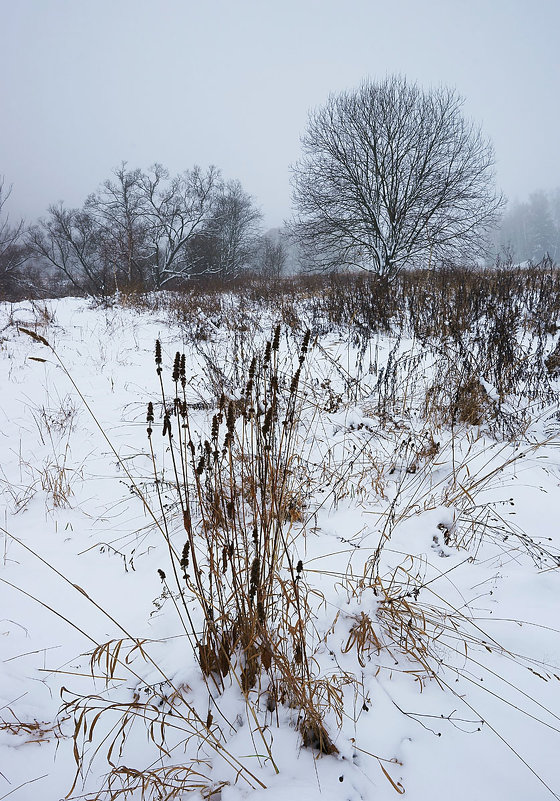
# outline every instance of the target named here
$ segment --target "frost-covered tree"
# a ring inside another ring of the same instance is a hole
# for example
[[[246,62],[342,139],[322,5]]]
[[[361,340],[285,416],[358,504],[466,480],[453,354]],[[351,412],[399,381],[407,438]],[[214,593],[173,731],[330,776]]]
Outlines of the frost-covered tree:
[[[426,265],[431,261],[470,259],[484,251],[485,237],[495,224],[502,200],[494,188],[494,151],[479,129],[462,115],[463,101],[453,89],[440,88],[427,91],[401,77],[390,77],[380,83],[366,81],[356,90],[330,96],[326,105],[310,114],[307,129],[302,139],[303,156],[293,169],[293,192],[297,214],[294,227],[309,265],[323,267],[350,265],[388,276],[406,265]]]
[[[118,290],[133,287],[160,289],[175,281],[189,277],[195,269],[188,246],[199,230],[205,226],[212,215],[219,183],[219,171],[212,167],[204,171],[197,166],[171,178],[164,166],[156,164],[146,172],[127,169],[124,162],[96,193],[91,194],[81,209],[68,209],[62,204],[49,207],[48,216],[31,229],[28,240],[35,253],[59,270],[76,289],[104,297]]]

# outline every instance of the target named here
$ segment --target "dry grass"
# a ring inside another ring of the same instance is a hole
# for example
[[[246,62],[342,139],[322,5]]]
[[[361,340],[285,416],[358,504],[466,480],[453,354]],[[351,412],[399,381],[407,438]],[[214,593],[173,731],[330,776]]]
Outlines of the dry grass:
[[[253,736],[254,756],[276,767],[269,729],[287,710],[304,746],[326,755],[337,754],[335,732],[347,715],[345,695],[363,693],[363,671],[403,670],[420,684],[434,681],[451,693],[443,668],[465,678],[478,653],[490,649],[508,659],[524,661],[488,637],[472,615],[446,601],[441,578],[425,580],[425,565],[408,553],[388,572],[383,557],[398,527],[417,514],[441,506],[453,510],[453,522],[439,525],[434,548],[465,550],[466,558],[474,558],[483,540],[527,553],[541,567],[557,566],[559,555],[506,522],[477,496],[499,473],[540,446],[523,441],[528,422],[556,396],[550,350],[551,327],[558,321],[560,280],[557,269],[545,263],[531,270],[445,271],[430,274],[404,273],[393,283],[353,276],[312,277],[282,281],[266,286],[254,279],[238,287],[232,301],[231,287],[203,286],[194,291],[157,296],[157,308],[181,322],[186,342],[204,359],[206,370],[205,398],[196,403],[188,393],[185,356],[178,352],[173,363],[165,365],[160,344],[156,343],[155,370],[159,393],[148,405],[146,422],[152,469],[151,481],[140,486],[124,464],[122,469],[166,547],[167,559],[160,569],[163,596],[178,616],[191,657],[205,685],[209,705],[203,714],[193,707],[190,687],[172,682],[154,655],[160,644],[141,641],[125,630],[121,639],[93,644],[90,660],[92,676],[104,678],[104,691],[81,695],[67,693],[62,714],[73,718],[77,779],[95,759],[107,759],[107,779],[95,798],[180,798],[186,789],[217,796],[223,783],[212,774],[211,760],[219,755],[250,788],[264,783],[229,747],[234,726],[220,718],[220,701],[233,692],[242,699]],[[350,567],[323,573],[344,589],[355,608],[365,596],[376,600],[346,617],[339,609],[331,630],[345,624],[343,655],[356,661],[353,669],[321,673],[320,653],[326,642],[314,629],[314,610],[326,600],[312,582],[322,571],[308,569],[302,558],[304,542],[319,508],[338,504],[342,498],[376,506],[379,540],[367,555],[359,576]],[[45,490],[64,504],[70,496],[64,451]],[[156,758],[143,767],[128,759],[137,731],[146,732]],[[359,405],[368,421],[332,432],[325,422]],[[73,423],[46,410],[40,421],[48,436],[68,435]],[[347,359],[333,355],[317,341],[321,334],[338,335],[348,344]],[[292,331],[288,337],[278,325],[262,348],[254,342],[265,321],[282,320]],[[378,362],[372,343],[382,333],[392,344],[383,363]],[[488,438],[489,465],[470,470],[484,437]],[[134,680],[133,698],[125,698],[120,687],[125,676]],[[154,300],[130,295],[126,304],[152,307]],[[37,330],[20,329],[42,346],[49,343]],[[226,330],[229,348],[225,359],[217,335]],[[380,763],[385,776],[399,794],[403,788]],[[507,438],[524,444],[513,456]],[[521,400],[513,412],[507,402],[512,396]],[[245,304],[244,316],[235,316],[231,310]],[[453,657],[465,653],[462,672]]]

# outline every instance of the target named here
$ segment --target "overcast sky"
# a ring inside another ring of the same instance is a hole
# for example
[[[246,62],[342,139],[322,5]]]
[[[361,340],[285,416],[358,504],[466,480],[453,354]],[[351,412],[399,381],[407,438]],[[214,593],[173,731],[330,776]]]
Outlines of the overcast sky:
[[[375,80],[397,72],[427,87],[440,84],[453,85],[466,100],[465,114],[480,123],[496,148],[498,184],[510,199],[523,198],[535,189],[560,186],[559,124],[560,72],[560,0],[0,0],[0,172],[13,187],[9,216],[24,215],[29,221],[45,213],[49,203],[60,201],[77,206],[125,159],[131,167],[146,167],[158,160],[174,172],[199,164],[216,164],[227,178],[238,178],[262,208],[267,226],[279,225],[290,213],[289,165],[297,159],[308,110],[323,103],[330,93],[357,86],[365,76]]]

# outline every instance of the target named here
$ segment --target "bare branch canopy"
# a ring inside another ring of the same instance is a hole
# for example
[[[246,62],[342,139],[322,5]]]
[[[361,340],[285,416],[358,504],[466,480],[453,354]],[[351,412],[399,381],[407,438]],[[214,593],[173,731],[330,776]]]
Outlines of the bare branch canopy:
[[[307,130],[302,139],[303,157],[293,168],[293,192],[297,213],[295,228],[304,256],[310,266],[322,268],[350,265],[389,276],[405,266],[425,266],[435,262],[473,259],[484,251],[485,235],[495,225],[503,200],[494,187],[494,155],[492,146],[479,129],[462,115],[463,100],[453,89],[443,88],[425,91],[401,77],[390,77],[379,83],[365,81],[357,90],[331,96],[325,106],[310,114]]]

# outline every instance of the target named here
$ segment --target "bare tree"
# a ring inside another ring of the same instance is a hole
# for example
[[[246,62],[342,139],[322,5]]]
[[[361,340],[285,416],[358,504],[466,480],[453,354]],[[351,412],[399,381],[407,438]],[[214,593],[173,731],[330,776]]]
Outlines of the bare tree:
[[[331,96],[324,107],[310,114],[307,130],[302,140],[304,154],[293,170],[294,198],[298,214],[294,227],[305,257],[312,266],[327,267],[350,265],[389,276],[406,265],[426,265],[431,261],[471,259],[484,251],[484,236],[495,224],[503,199],[494,191],[493,148],[476,127],[461,115],[463,101],[453,89],[441,88],[426,92],[400,77],[390,77],[380,83],[364,82],[357,90]]]
[[[148,173],[141,176],[142,207],[152,251],[150,262],[153,286],[158,290],[170,281],[190,276],[197,269],[188,244],[207,222],[214,208],[219,172],[214,166],[204,172],[196,165],[192,170],[186,171],[170,180],[167,170],[157,163]]]
[[[21,269],[27,259],[28,254],[21,241],[24,225],[23,220],[18,221],[15,225],[11,224],[8,216],[5,212],[5,205],[11,193],[11,188],[5,189],[5,179],[0,175],[0,297],[5,298],[14,296],[22,282]]]
[[[287,252],[280,230],[271,231],[261,237],[256,256],[256,270],[264,276],[274,278],[278,278],[284,271],[287,261]]]
[[[189,251],[196,275],[214,275],[224,279],[236,278],[243,270],[250,268],[259,244],[259,224],[262,216],[253,199],[243,188],[238,180],[221,182],[217,186],[211,214],[190,243]]]
[[[94,215],[86,209],[66,209],[63,204],[49,207],[49,217],[30,229],[27,242],[35,254],[62,272],[70,284],[80,293],[84,292],[104,299],[118,289],[118,279],[115,273],[115,263],[103,231]]]
[[[89,196],[84,207],[95,219],[100,229],[106,258],[111,262],[116,283],[122,288],[134,286],[143,287],[149,285],[149,265],[151,250],[144,210],[143,175],[139,169],[127,170],[125,161],[114,172],[114,180],[107,180],[98,192]]]

